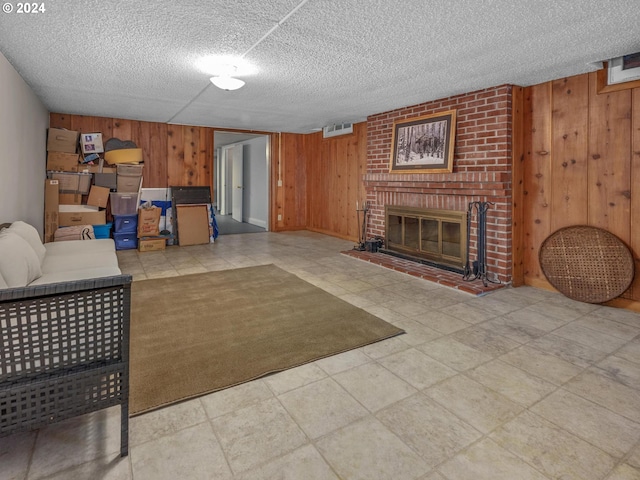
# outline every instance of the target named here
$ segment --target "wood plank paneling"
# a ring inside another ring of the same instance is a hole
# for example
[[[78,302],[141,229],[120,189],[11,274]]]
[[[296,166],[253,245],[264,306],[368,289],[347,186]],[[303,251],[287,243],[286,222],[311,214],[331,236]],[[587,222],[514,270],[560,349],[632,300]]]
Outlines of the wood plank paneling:
[[[632,180],[631,185],[631,205],[630,226],[631,238],[629,244],[633,252],[635,263],[635,269],[636,273],[632,287],[632,298],[640,300],[640,88],[636,88],[632,90],[632,115],[631,176]]]
[[[567,225],[586,224],[588,221],[587,180],[588,126],[589,90],[588,76],[583,75],[552,81],[552,155],[551,170],[552,188],[550,197],[552,214],[550,228],[551,232]]]
[[[524,89],[520,87],[513,87],[512,94],[512,210],[512,285],[516,287],[524,284],[524,247],[523,243],[524,233],[524,202],[523,195],[524,173],[524,162],[525,158],[524,151]]]
[[[145,166],[144,169],[143,188],[165,188],[168,186],[167,163],[166,159],[167,145],[167,125],[162,123],[142,122],[137,122],[136,141],[136,145],[142,149]]]
[[[596,74],[592,73],[590,77],[590,110],[588,168],[589,224],[606,229],[629,244],[630,238],[630,185],[631,164],[630,160],[631,130],[631,91],[627,90],[597,95]]]
[[[309,174],[307,183],[308,207],[309,216],[307,220],[307,227],[312,230],[330,234],[354,241],[358,239],[359,228],[355,204],[362,206],[365,196],[362,178],[366,170],[366,157],[367,129],[366,122],[355,124],[353,134],[323,139],[321,133],[306,135],[307,169]]]
[[[527,88],[525,95],[525,122],[526,128],[525,137],[524,188],[523,192],[524,202],[523,214],[524,222],[524,250],[523,255],[525,267],[524,272],[528,283],[532,284],[546,281],[539,265],[538,256],[539,248],[542,242],[551,232],[551,211],[550,207],[551,179],[551,107],[552,89],[551,83],[546,83]]]

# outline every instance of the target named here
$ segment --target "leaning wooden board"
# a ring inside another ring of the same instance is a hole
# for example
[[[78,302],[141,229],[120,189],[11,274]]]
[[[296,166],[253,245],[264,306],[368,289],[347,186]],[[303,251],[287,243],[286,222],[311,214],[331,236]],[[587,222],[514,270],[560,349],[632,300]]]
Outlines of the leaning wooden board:
[[[206,186],[171,186],[172,205],[175,211],[174,220],[174,232],[176,239],[176,244],[180,245],[184,245],[180,237],[180,215],[178,212],[178,208],[180,205],[211,204],[211,194],[210,187]],[[207,217],[207,212],[205,206],[205,217]],[[194,215],[191,212],[185,215]],[[208,243],[209,241],[207,237],[207,241],[201,243]],[[207,232],[208,230],[208,219],[207,221]],[[193,239],[189,238],[189,242]]]

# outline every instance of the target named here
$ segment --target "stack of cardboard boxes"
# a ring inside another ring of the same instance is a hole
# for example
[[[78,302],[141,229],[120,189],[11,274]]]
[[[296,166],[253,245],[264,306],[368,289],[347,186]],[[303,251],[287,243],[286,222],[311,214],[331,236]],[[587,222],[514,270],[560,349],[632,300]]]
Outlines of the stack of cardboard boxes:
[[[117,195],[127,195],[130,200],[110,197],[112,206],[116,203],[116,210],[124,208],[133,215],[137,215],[138,196],[142,182],[142,165],[120,165],[120,160],[142,161],[141,149],[127,149],[125,153],[111,155],[114,166],[104,166],[108,152],[101,156],[105,151],[101,133],[81,133],[65,129],[49,128],[47,144],[47,179],[45,183],[45,242],[54,241],[55,232],[58,228],[80,225],[93,225],[97,238],[110,237],[111,224],[106,222],[112,218],[107,209],[111,191],[115,190]],[[136,229],[134,225],[133,234],[136,240]]]

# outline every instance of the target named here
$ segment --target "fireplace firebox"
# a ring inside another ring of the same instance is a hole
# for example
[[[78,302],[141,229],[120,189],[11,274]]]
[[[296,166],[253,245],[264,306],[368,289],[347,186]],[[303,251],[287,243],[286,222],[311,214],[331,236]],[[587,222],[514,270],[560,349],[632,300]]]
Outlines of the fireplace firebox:
[[[467,244],[466,232],[467,226],[467,213],[463,212],[448,210],[424,209],[412,207],[386,205],[385,210],[385,249],[390,253],[396,253],[402,256],[424,260],[428,263],[462,272],[466,260]]]

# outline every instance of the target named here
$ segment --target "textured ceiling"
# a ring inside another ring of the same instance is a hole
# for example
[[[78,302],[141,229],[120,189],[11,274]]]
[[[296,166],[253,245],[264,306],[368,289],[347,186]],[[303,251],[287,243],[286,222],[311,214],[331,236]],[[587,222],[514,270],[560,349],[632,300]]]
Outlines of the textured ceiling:
[[[306,132],[334,123],[362,121],[372,114],[500,84],[529,85],[594,70],[597,62],[640,50],[640,11],[637,0],[409,0],[395,1],[365,0],[182,0],[115,1],[105,0],[44,0],[45,13],[18,14],[15,0],[5,0],[15,8],[13,13],[0,13],[0,50],[52,112],[57,112],[264,131]],[[209,75],[195,66],[199,58],[210,55],[243,57],[252,70],[237,76],[247,82],[243,88],[229,93],[210,85]]]

